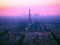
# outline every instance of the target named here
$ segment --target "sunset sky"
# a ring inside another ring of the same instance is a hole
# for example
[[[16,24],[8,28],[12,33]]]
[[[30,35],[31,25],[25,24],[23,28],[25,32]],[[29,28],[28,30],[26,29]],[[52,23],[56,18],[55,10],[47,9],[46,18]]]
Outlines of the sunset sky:
[[[45,15],[53,15],[60,14],[60,0],[0,0],[0,16],[17,16],[25,14],[28,14],[29,7],[31,9],[31,13],[32,15],[38,13],[36,14]]]

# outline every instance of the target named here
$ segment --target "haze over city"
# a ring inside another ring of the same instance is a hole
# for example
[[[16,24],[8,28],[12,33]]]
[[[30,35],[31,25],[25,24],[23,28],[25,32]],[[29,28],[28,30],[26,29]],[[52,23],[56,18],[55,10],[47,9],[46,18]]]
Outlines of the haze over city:
[[[0,0],[0,45],[60,45],[60,0]]]
[[[24,14],[27,15],[28,13],[29,8],[31,9],[31,13],[33,16],[36,12],[36,14],[45,15],[43,16],[48,15],[60,15],[60,2],[59,4],[60,0],[0,0],[0,16],[19,16]]]

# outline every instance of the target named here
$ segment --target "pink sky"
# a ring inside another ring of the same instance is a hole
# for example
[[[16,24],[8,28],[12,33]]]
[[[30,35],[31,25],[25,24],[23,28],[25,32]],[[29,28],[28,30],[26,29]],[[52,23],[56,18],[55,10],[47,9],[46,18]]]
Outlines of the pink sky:
[[[17,1],[17,0],[15,0],[15,2],[11,0],[11,1],[10,0],[3,0],[3,1],[2,0],[0,4],[1,6],[0,6],[0,16],[19,16],[19,15],[22,15],[25,14],[25,15],[28,14],[29,7],[31,9],[31,13],[33,15],[33,14],[36,14],[37,13],[41,15],[56,15],[56,14],[60,14],[60,3],[59,3],[59,0],[58,1],[57,0],[55,0],[55,3],[54,0],[53,1],[52,0],[51,1],[49,0],[48,2],[47,0],[45,0],[45,2],[44,1],[39,1],[43,3],[34,2],[34,0],[33,0],[33,3],[32,0],[31,1],[30,0],[28,1],[29,3],[24,2],[24,3],[20,3],[23,2],[23,1],[20,0],[20,2],[18,2],[19,0]],[[35,1],[37,1],[37,0],[35,0]],[[12,4],[11,2],[13,2]],[[31,2],[32,4],[30,4]],[[27,1],[27,0],[26,0]],[[30,2],[29,2],[30,1]],[[47,2],[46,1],[47,1]],[[50,2],[49,1],[50,1]],[[57,1],[57,2],[56,1]],[[28,5],[27,5],[28,4]]]

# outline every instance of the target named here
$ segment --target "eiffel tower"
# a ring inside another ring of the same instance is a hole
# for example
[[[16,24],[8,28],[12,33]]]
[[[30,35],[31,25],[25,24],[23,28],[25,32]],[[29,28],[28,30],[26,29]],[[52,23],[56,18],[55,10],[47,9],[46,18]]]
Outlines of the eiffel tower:
[[[29,14],[28,25],[28,29],[31,30],[32,23],[31,16],[31,10],[29,8]]]
[[[28,21],[28,25],[26,29],[25,27],[25,31],[27,32],[33,29],[31,28],[32,24],[31,15],[31,10],[29,9]]]

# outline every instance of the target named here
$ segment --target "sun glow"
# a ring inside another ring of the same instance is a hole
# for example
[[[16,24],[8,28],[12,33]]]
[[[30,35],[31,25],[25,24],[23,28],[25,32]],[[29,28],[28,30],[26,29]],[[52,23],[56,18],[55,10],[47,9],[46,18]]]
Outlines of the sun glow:
[[[58,0],[0,0],[0,6],[3,7],[9,6],[7,7],[12,6],[41,6],[44,5],[42,6],[47,5],[52,5],[59,4],[60,1]]]

